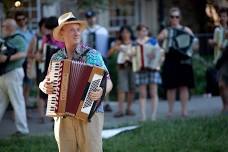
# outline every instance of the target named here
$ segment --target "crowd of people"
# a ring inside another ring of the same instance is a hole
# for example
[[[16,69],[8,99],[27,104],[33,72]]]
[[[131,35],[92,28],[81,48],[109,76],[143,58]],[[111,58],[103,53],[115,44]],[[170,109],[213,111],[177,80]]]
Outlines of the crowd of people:
[[[29,93],[34,84],[40,87],[37,97],[37,105],[40,117],[39,122],[45,124],[45,112],[48,96],[53,90],[53,86],[49,83],[50,71],[50,66],[53,61],[59,61],[65,59],[69,59],[77,61],[81,61],[104,68],[107,74],[105,76],[107,81],[104,87],[99,87],[89,95],[92,100],[100,100],[111,91],[112,85],[117,86],[117,96],[118,108],[113,117],[118,118],[126,115],[133,116],[138,112],[132,110],[132,103],[135,98],[135,92],[139,91],[139,97],[141,121],[147,121],[146,110],[146,103],[149,93],[151,104],[151,111],[150,120],[156,120],[159,98],[158,87],[163,86],[168,103],[167,118],[172,117],[177,93],[178,92],[181,105],[181,116],[186,117],[189,115],[188,110],[188,102],[190,98],[190,90],[195,86],[192,62],[192,55],[198,48],[195,42],[196,38],[194,34],[190,28],[181,24],[182,13],[178,7],[172,7],[169,12],[169,26],[165,27],[157,36],[150,34],[149,27],[143,24],[139,24],[134,31],[129,25],[125,25],[120,28],[118,35],[109,47],[109,34],[106,28],[97,24],[96,16],[96,12],[92,11],[88,11],[85,15],[86,21],[77,20],[72,13],[66,13],[59,17],[52,16],[47,18],[42,18],[39,23],[39,28],[37,32],[31,31],[27,25],[28,20],[26,15],[20,12],[15,14],[15,18],[6,18],[2,24],[4,41],[5,46],[1,45],[0,60],[0,121],[10,101],[14,111],[13,116],[15,120],[17,131],[15,135],[29,133],[27,121],[29,114],[26,114],[26,109],[29,105]],[[102,151],[101,133],[104,119],[104,111],[112,111],[110,104],[102,102],[88,125],[77,119],[69,117],[57,118],[54,120],[55,124],[55,135],[58,145],[59,151],[74,151],[78,149],[84,151],[88,151],[92,147],[97,149],[97,151]],[[214,33],[214,37],[208,41],[208,44],[214,47],[214,59],[213,63],[216,73],[216,80],[223,103],[222,113],[228,114],[228,65],[227,61],[228,45],[228,39],[227,24],[228,18],[226,9],[222,9],[219,13],[220,17],[220,26],[216,27]],[[110,58],[114,56],[116,68],[109,69]],[[115,73],[117,77],[117,84],[112,84],[112,77],[111,73]],[[75,128],[80,130],[81,134],[75,133],[72,136],[72,132]],[[77,142],[76,146],[68,141]],[[125,101],[128,101],[125,108]],[[105,100],[109,100],[106,96]]]

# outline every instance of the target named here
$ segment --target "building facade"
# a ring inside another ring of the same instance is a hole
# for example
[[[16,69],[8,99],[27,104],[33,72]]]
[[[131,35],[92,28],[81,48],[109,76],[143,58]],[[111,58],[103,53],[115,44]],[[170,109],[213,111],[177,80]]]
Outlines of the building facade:
[[[111,35],[115,35],[115,32],[119,30],[119,27],[125,24],[132,26],[133,30],[139,23],[144,24],[148,26],[152,34],[155,35],[160,31],[160,29],[168,25],[168,14],[169,8],[173,6],[177,6],[181,9],[182,13],[182,20],[183,24],[188,26],[192,28],[194,32],[200,33],[203,32],[207,32],[207,27],[208,18],[205,12],[206,4],[210,3],[218,7],[224,6],[228,6],[227,0],[222,0],[218,1],[214,0],[193,0],[189,1],[177,0],[114,0],[102,0],[106,2],[104,6],[100,7],[96,5],[91,4],[87,6],[78,6],[84,0],[20,0],[22,4],[20,7],[15,7],[12,2],[8,4],[13,6],[9,10],[5,16],[9,16],[8,12],[12,14],[16,11],[21,10],[27,12],[29,19],[29,26],[34,29],[37,28],[37,24],[41,17],[58,16],[63,13],[71,11],[80,18],[84,18],[84,12],[90,8],[96,11],[98,15],[98,23],[104,26],[110,31]],[[0,3],[0,7],[2,7],[2,0]],[[0,19],[5,17],[2,14]]]

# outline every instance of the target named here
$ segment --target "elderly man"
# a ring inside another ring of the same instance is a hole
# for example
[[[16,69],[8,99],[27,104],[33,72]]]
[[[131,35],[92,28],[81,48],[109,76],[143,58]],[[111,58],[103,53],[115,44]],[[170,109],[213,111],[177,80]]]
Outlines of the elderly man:
[[[6,46],[4,50],[2,49],[0,53],[0,63],[1,67],[0,80],[0,120],[1,120],[8,105],[9,101],[10,101],[14,110],[15,114],[15,120],[17,131],[14,135],[21,135],[28,134],[29,132],[27,124],[25,104],[23,94],[23,89],[22,89],[24,73],[22,66],[23,63],[26,56],[25,40],[24,39],[22,35],[16,34],[16,30],[17,26],[15,20],[11,19],[7,19],[2,23],[4,37]]]
[[[104,114],[103,105],[101,104],[93,116],[90,123],[88,123],[73,117],[68,116],[55,118],[55,129],[54,127],[55,136],[58,146],[60,152],[74,152],[78,151],[83,152],[102,152],[102,139],[101,134],[103,126]],[[52,56],[50,64],[54,61],[60,61],[66,58],[71,60],[84,62],[90,64],[102,67],[107,71],[107,69],[102,58],[101,54],[97,51],[84,45],[80,43],[82,38],[80,38],[82,30],[85,28],[86,24],[84,21],[77,20],[71,12],[61,15],[58,20],[59,26],[54,29],[53,33],[55,40],[61,41],[65,43],[65,48],[60,50]],[[109,76],[106,76],[107,83],[105,88],[100,87],[96,88],[96,91],[91,92],[89,96],[90,96],[91,100],[96,101],[101,99],[101,97],[110,91],[112,87],[112,83]],[[51,94],[53,90],[52,84],[49,82],[50,72],[49,70],[44,81],[40,83],[40,88],[44,93]]]

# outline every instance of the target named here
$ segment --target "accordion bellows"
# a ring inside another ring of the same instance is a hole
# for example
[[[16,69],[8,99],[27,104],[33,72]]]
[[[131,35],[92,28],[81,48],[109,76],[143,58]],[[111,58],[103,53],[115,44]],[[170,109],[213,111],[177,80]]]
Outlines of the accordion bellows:
[[[47,106],[46,115],[51,117],[60,116],[70,116],[75,117],[82,120],[87,121],[89,116],[95,109],[97,102],[92,101],[89,96],[89,93],[99,87],[104,75],[105,70],[99,67],[90,65],[80,62],[69,60],[65,59],[67,60],[52,62],[51,66],[50,75],[50,81],[53,82],[53,87],[54,89],[53,94],[48,95],[48,99]]]

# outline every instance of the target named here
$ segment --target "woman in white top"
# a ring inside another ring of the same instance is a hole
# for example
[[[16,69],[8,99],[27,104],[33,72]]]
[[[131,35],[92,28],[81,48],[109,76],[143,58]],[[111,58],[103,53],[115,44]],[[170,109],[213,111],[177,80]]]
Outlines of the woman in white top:
[[[158,86],[161,82],[161,78],[159,70],[160,70],[160,67],[151,68],[147,67],[141,67],[140,70],[135,73],[135,82],[138,87],[139,85],[139,96],[141,115],[141,121],[145,121],[146,119],[146,109],[147,89],[147,85],[149,85],[149,91],[151,99],[152,107],[152,111],[151,120],[156,120],[156,116],[158,103]],[[149,37],[149,28],[146,26],[141,24],[137,26],[136,30],[137,32],[137,36],[136,43],[143,48],[144,52],[146,52],[145,48],[146,49],[150,50],[147,55],[149,60],[155,60],[155,52],[152,52],[152,48],[156,49],[154,50],[156,51],[160,51],[161,54],[161,50],[158,44],[156,39],[152,37]],[[136,51],[141,51],[140,49]]]

